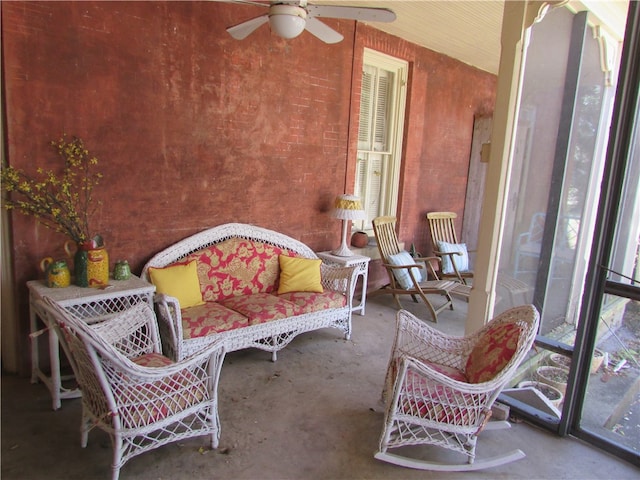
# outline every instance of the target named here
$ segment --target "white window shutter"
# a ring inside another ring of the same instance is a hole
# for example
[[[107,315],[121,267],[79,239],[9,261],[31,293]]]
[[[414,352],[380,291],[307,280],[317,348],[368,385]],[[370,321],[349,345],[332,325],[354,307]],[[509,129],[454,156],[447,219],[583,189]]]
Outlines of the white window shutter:
[[[390,100],[390,91],[392,84],[393,73],[383,70],[379,70],[376,88],[376,104],[374,126],[375,124],[373,143],[375,151],[389,151],[387,143],[388,135],[388,112]]]
[[[358,136],[358,149],[363,150],[372,150],[371,134],[373,119],[373,93],[375,89],[374,83],[375,81],[375,68],[365,65],[362,78],[362,87],[360,103],[360,116]]]

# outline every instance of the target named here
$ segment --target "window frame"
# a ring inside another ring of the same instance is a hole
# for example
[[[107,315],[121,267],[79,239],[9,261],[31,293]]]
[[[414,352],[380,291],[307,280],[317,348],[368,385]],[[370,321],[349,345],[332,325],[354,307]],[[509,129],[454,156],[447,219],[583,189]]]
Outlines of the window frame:
[[[358,163],[362,155],[380,154],[388,156],[389,160],[381,171],[380,192],[378,210],[380,215],[388,215],[395,216],[397,212],[400,187],[400,173],[406,108],[407,84],[409,65],[408,61],[364,47],[362,73],[364,73],[365,65],[375,68],[392,72],[394,76],[387,120],[389,124],[387,133],[388,137],[388,149],[383,152],[374,150],[362,150],[357,144],[356,157],[356,170],[354,182],[355,194],[359,195]],[[371,223],[372,217],[365,220],[354,222],[354,227],[373,235]],[[357,131],[359,135],[362,118],[359,117]],[[368,198],[361,198],[364,205]]]

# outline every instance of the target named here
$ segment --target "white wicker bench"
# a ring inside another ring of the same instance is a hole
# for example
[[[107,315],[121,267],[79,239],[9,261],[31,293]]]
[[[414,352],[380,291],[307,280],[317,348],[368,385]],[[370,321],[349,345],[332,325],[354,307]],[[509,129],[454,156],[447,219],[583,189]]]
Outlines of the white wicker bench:
[[[205,305],[181,309],[178,299],[164,294],[156,294],[155,301],[163,347],[166,354],[179,361],[208,346],[218,339],[223,338],[227,352],[253,347],[272,353],[272,360],[276,360],[277,353],[299,334],[327,327],[336,328],[342,331],[345,339],[350,339],[352,301],[357,274],[355,268],[321,264],[321,281],[324,293],[277,295],[279,271],[278,254],[311,259],[318,258],[308,246],[284,234],[248,224],[230,223],[211,228],[184,239],[153,256],[142,270],[142,277],[150,281],[150,268],[160,268],[196,260],[200,285]],[[217,313],[211,311],[224,309],[227,315],[237,315],[219,304],[228,304],[236,300],[248,300],[249,295],[260,295],[269,302],[290,301],[299,305],[292,305],[297,314],[261,323],[247,324],[220,325],[211,320]],[[199,328],[195,335],[190,329],[194,318],[200,321],[204,317],[209,323],[207,328]],[[236,289],[230,293],[228,285],[242,283],[244,291]],[[247,278],[254,282],[247,286]],[[257,272],[251,269],[262,269]]]

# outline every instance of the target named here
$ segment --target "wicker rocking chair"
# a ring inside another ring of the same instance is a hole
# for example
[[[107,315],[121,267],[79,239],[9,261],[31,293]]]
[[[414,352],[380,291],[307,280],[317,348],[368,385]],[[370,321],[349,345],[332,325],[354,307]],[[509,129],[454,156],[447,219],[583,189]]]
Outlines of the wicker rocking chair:
[[[439,332],[406,311],[398,311],[396,336],[388,367],[383,395],[386,401],[384,426],[375,458],[401,466],[425,470],[448,471],[477,470],[500,465],[525,457],[521,450],[474,462],[477,437],[486,425],[488,429],[511,427],[506,421],[488,423],[492,405],[532,346],[539,325],[539,314],[531,304],[506,310],[474,334],[464,337],[452,337]],[[465,454],[468,463],[438,463],[389,453],[388,449],[412,445],[434,445]]]
[[[417,302],[417,297],[421,298],[429,310],[433,322],[437,323],[437,315],[446,308],[453,310],[452,294],[462,297],[468,301],[471,287],[452,280],[440,280],[431,262],[441,261],[436,257],[411,258],[409,254],[400,249],[396,231],[396,218],[390,216],[376,217],[372,222],[380,256],[389,276],[389,283],[377,291],[371,292],[371,296],[385,293],[392,294],[399,309],[403,309],[398,295],[409,295]],[[436,308],[428,298],[428,294],[435,294],[444,297],[445,301]],[[429,276],[435,280],[426,280]]]
[[[89,323],[92,319],[80,319],[46,299],[43,303],[47,323],[56,329],[61,343],[69,359],[82,393],[81,446],[86,447],[90,430],[96,426],[110,435],[113,448],[112,479],[117,480],[122,466],[133,457],[168,443],[208,434],[211,448],[217,448],[220,434],[217,392],[219,376],[225,353],[222,344],[217,343],[183,361],[176,363],[161,355],[155,314],[146,303],[140,303],[118,314],[94,323]]]

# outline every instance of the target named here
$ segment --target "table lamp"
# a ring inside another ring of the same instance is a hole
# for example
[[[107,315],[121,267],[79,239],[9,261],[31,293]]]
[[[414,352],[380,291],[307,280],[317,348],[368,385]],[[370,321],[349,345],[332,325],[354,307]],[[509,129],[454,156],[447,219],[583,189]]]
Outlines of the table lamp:
[[[331,252],[337,256],[345,257],[354,255],[347,246],[347,221],[361,220],[366,218],[366,214],[361,204],[359,197],[352,195],[343,194],[338,196],[335,201],[334,208],[332,215],[334,217],[342,220],[342,242],[340,248]]]

